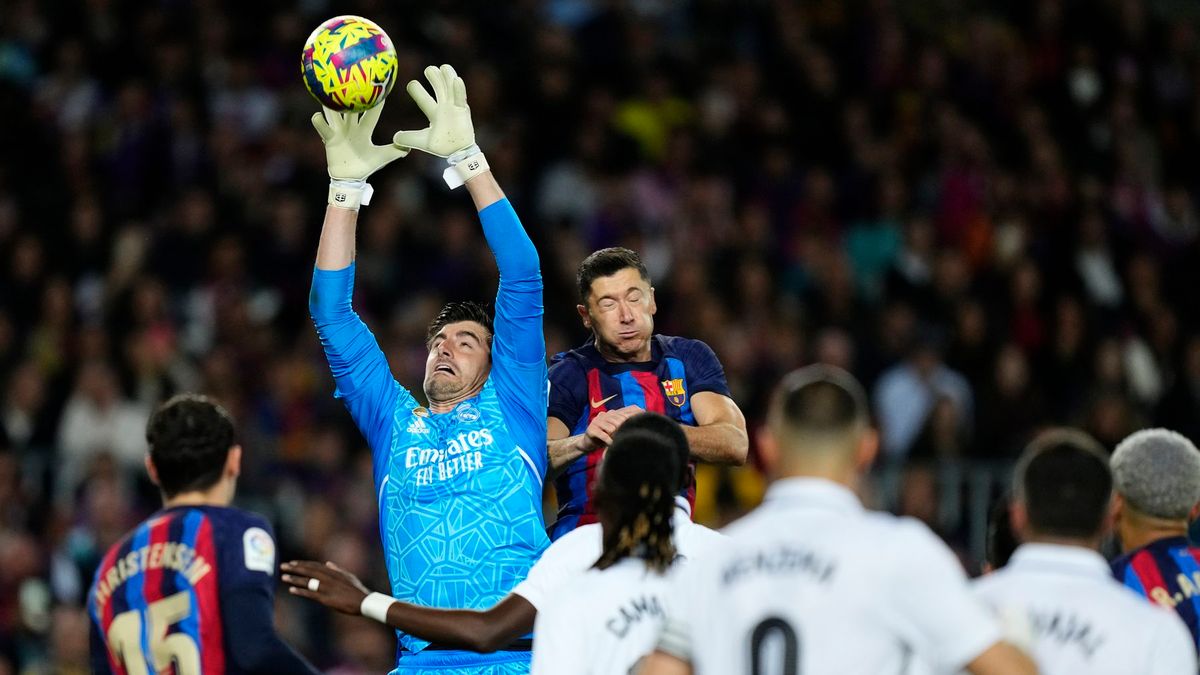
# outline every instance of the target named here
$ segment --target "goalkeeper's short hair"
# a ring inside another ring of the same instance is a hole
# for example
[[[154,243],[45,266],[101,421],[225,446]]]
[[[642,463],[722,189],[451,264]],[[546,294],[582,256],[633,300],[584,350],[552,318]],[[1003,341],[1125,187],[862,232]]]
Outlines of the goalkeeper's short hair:
[[[484,305],[471,301],[454,301],[446,303],[438,314],[430,323],[427,330],[426,343],[427,347],[432,343],[433,339],[446,325],[462,321],[472,321],[480,324],[487,330],[487,335],[481,336],[490,347],[492,339],[493,327],[493,318]]]
[[[1175,520],[1186,519],[1195,505],[1200,501],[1200,452],[1190,440],[1177,432],[1161,428],[1140,430],[1125,438],[1117,447],[1110,460],[1116,490],[1131,507],[1150,517]]]

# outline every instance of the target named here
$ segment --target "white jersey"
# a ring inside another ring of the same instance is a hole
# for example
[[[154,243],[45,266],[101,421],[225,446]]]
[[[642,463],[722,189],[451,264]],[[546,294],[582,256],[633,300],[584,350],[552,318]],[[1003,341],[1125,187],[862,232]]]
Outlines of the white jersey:
[[[562,588],[543,607],[539,607],[535,623],[531,675],[629,675],[640,660],[653,649],[661,631],[670,590],[668,576],[649,570],[643,560],[626,558],[606,570],[588,569]]]
[[[760,673],[867,675],[905,673],[912,658],[918,657],[944,671],[958,670],[1001,639],[998,622],[970,590],[964,571],[950,550],[920,522],[865,510],[855,495],[843,486],[820,479],[792,478],[772,484],[761,507],[726,529],[730,544],[681,570],[672,593],[667,626],[657,648],[691,663],[697,675],[756,675]]]
[[[602,530],[599,523],[578,527],[554,542],[531,568],[525,580],[515,586],[512,592],[522,596],[541,612],[558,591],[594,565],[603,551]],[[692,522],[687,501],[677,497],[677,505],[673,520],[673,540],[680,560],[705,557],[707,551],[725,541],[724,536],[706,527]]]
[[[1177,675],[1197,673],[1196,654],[1191,635],[1177,615],[1145,600],[1113,579],[1108,565],[1099,553],[1079,547],[1039,544],[1020,545],[1005,568],[974,582],[977,595],[998,612],[1022,617],[1030,633],[1030,651],[1043,675],[1131,675]]]

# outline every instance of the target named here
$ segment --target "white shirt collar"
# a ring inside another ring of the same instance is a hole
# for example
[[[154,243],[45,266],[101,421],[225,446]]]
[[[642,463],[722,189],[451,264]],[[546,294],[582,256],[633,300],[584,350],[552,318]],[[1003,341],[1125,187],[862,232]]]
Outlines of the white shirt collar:
[[[1019,546],[1012,555],[1008,567],[1028,571],[1053,571],[1078,576],[1083,575],[1101,578],[1112,578],[1108,562],[1096,551],[1079,546],[1042,543],[1027,543]]]
[[[859,497],[846,486],[823,478],[793,477],[776,481],[768,488],[763,502],[769,504],[784,504],[791,506],[826,509],[845,512],[863,511],[864,508]]]

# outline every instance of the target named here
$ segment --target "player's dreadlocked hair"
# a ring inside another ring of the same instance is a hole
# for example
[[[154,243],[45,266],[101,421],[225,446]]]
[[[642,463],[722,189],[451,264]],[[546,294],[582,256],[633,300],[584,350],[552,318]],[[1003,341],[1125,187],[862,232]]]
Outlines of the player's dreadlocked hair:
[[[640,430],[620,435],[607,450],[602,463],[595,495],[596,505],[604,525],[603,553],[594,566],[604,570],[629,556],[644,559],[648,567],[660,573],[665,571],[676,557],[673,535],[674,496],[680,489],[681,470],[677,454],[671,443],[659,434]]]
[[[146,433],[150,457],[158,476],[160,489],[168,498],[187,491],[204,490],[212,486],[220,479],[229,450],[235,443],[234,423],[228,412],[209,397],[197,394],[182,394],[171,398],[159,407],[148,422]]]
[[[490,346],[492,338],[493,326],[493,318],[482,304],[471,301],[460,301],[456,302],[448,302],[430,324],[427,330],[426,345],[430,345],[434,337],[448,324],[463,321],[472,321],[480,324],[487,330],[487,335],[481,337]]]

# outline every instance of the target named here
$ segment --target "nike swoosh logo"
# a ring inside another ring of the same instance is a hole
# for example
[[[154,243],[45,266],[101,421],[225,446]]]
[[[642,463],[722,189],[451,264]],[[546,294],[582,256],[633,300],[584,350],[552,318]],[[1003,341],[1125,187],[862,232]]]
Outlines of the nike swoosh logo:
[[[604,405],[609,401],[618,396],[615,394],[599,401],[594,400],[590,401],[591,406],[593,409],[598,408]]]

